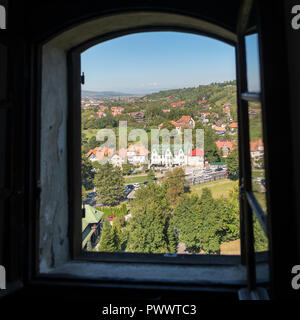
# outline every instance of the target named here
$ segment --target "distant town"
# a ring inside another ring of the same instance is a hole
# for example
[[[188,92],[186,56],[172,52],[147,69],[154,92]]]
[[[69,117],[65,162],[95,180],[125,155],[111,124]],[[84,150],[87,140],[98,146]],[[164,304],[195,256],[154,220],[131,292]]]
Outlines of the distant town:
[[[198,87],[162,91],[145,96],[108,94],[99,96],[94,92],[82,94],[82,200],[85,207],[86,216],[83,220],[83,249],[87,251],[195,254],[239,254],[239,219],[238,206],[231,205],[238,202],[238,130],[235,80]],[[260,106],[254,103],[249,107],[250,130],[250,149],[254,184],[260,201],[265,207],[264,165],[263,161],[264,149],[262,141],[261,116]],[[114,134],[116,145],[110,145],[108,141],[97,141],[97,133],[103,129],[110,130]],[[119,128],[120,122],[127,123],[127,148],[118,148],[121,140]],[[214,227],[204,229],[211,234],[209,241],[206,234],[197,235],[195,229],[199,230],[199,224],[205,225],[204,217],[214,223]],[[190,143],[176,144],[177,138],[183,138],[185,129],[190,129],[192,133]],[[142,129],[147,139],[146,143],[139,137],[131,140],[131,132],[137,129]],[[257,245],[257,250],[264,250],[263,233],[257,230],[258,237],[262,239]],[[204,139],[203,144],[197,142],[197,130],[202,130]],[[183,217],[183,208],[196,206],[197,208]],[[158,136],[158,144],[150,143],[155,128]],[[172,132],[167,144],[164,139],[168,132]],[[218,217],[213,208],[220,206]],[[144,235],[147,228],[149,235]],[[190,221],[186,220],[191,213]],[[194,220],[198,214],[199,220]]]

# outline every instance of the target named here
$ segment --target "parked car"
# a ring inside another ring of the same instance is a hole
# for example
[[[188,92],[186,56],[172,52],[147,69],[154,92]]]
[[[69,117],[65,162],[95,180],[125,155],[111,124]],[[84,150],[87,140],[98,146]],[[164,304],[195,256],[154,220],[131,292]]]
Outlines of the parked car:
[[[114,215],[110,215],[109,217],[108,215],[108,220],[111,221],[113,220],[115,216]]]
[[[87,194],[87,198],[92,198],[96,196],[97,194],[97,192],[91,192]]]

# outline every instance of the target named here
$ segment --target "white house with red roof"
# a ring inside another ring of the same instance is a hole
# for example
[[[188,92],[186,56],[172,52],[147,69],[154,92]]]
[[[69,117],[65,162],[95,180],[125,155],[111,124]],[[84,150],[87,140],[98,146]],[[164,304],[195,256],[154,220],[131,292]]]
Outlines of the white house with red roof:
[[[192,166],[196,166],[199,168],[203,168],[204,166],[204,150],[199,148],[196,148],[190,152],[187,157],[187,165]]]
[[[220,140],[216,142],[217,147],[222,153],[223,157],[227,157],[231,150],[232,151],[234,148],[234,146],[232,142],[227,140],[226,141],[222,141]]]
[[[263,159],[264,155],[264,145],[262,139],[259,139],[255,141],[250,141],[250,154],[252,159],[256,161],[262,159]]]
[[[194,129],[195,127],[195,123],[194,119],[190,116],[183,116],[177,121],[171,120],[167,122],[174,126],[178,133],[182,133],[182,129]],[[163,126],[167,124],[168,123],[161,123],[158,127],[159,130],[161,130]]]
[[[176,121],[177,125],[178,125],[182,128],[189,128],[194,129],[195,127],[195,123],[194,119],[190,116],[183,116],[178,120]]]
[[[133,144],[129,146],[127,150],[127,158],[129,163],[138,165],[139,164],[144,164],[148,163],[148,154],[150,153],[144,145],[140,144]]]

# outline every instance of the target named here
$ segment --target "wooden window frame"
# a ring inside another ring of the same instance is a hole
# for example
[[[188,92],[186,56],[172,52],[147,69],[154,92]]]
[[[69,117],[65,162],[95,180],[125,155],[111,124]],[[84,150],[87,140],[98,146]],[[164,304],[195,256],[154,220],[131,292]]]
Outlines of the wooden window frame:
[[[83,252],[81,246],[81,221],[82,217],[81,190],[81,177],[79,173],[81,166],[81,133],[77,128],[81,128],[81,85],[80,81],[81,71],[81,53],[85,50],[104,41],[112,39],[122,35],[139,32],[150,31],[164,31],[166,28],[155,28],[151,27],[149,28],[123,31],[122,33],[115,33],[92,39],[75,48],[71,49],[68,53],[69,100],[69,107],[68,131],[69,147],[68,154],[70,155],[69,168],[69,185],[70,207],[69,219],[70,223],[70,231],[72,254],[72,259],[84,261],[119,262],[179,264],[204,265],[247,265],[248,275],[248,282],[249,288],[254,288],[256,280],[255,273],[255,266],[257,262],[266,262],[268,254],[265,252],[255,254],[253,243],[253,229],[251,225],[252,217],[251,205],[255,204],[253,209],[257,209],[256,201],[248,202],[244,196],[244,187],[240,182],[240,225],[241,255],[237,256],[223,255],[203,255],[199,256],[187,255],[141,254],[139,253],[99,253]],[[246,146],[245,142],[249,142],[249,137],[243,132],[247,132],[247,116],[242,111],[242,105],[245,105],[245,100],[241,97],[245,91],[242,85],[238,85],[237,102],[238,106],[239,130],[239,146]],[[244,67],[239,67],[237,63],[243,63],[241,46],[237,43],[229,43],[234,46],[236,51],[237,80],[241,82],[246,81],[241,75]],[[247,155],[247,148],[240,147],[240,151],[239,155],[241,168],[244,173],[243,177],[247,174],[249,169],[246,169],[247,161],[244,159]],[[172,27],[171,31],[183,31],[182,28]],[[199,33],[194,30],[183,30],[188,32]],[[250,11],[243,16],[249,16]],[[253,99],[255,94],[250,94]]]

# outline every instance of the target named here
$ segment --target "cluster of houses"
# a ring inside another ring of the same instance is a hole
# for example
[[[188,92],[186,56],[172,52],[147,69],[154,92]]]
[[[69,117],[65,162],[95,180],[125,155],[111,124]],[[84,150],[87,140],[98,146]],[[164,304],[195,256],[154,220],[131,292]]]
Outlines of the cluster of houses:
[[[194,129],[195,127],[195,123],[194,119],[190,116],[182,116],[179,120],[175,121],[171,120],[166,123],[161,123],[158,127],[159,130],[163,129],[163,127],[169,124],[171,124],[176,129],[178,133],[182,133],[182,129]]]
[[[93,114],[89,117],[97,117],[101,118],[106,117],[107,113],[106,115],[105,111],[108,110],[108,107],[103,105],[99,105],[98,108],[98,110],[96,114]],[[111,107],[110,109],[113,116],[120,115],[121,115],[124,110],[124,108],[122,107]]]
[[[250,153],[252,161],[255,166],[259,166],[259,164],[257,164],[258,161],[263,160],[264,156],[264,145],[262,139],[257,139],[259,140],[251,141],[250,144]]]
[[[153,145],[151,152],[151,166],[164,166],[168,167],[177,166],[195,166],[199,168],[204,168],[204,150],[198,148],[192,149],[191,147],[187,147],[183,148],[182,146],[176,145]]]
[[[262,139],[257,139],[259,140],[251,141],[250,144],[250,155],[252,160],[254,164],[258,161],[263,159],[264,157],[264,147]],[[225,159],[229,154],[230,152],[236,148],[236,146],[232,141],[224,140],[220,140],[216,142],[217,147],[222,153],[222,155]]]
[[[101,147],[97,147],[93,149],[88,152],[87,157],[90,161],[97,161],[101,162],[108,161],[115,166],[121,167],[126,161],[130,164],[139,165],[144,164],[148,164],[148,155],[150,152],[141,144],[136,144],[134,145],[130,145],[127,149],[123,148],[116,150],[112,148],[105,147],[105,148]]]
[[[149,158],[150,151],[141,144],[134,144],[125,149],[114,150],[113,148],[108,148],[96,147],[88,152],[87,157],[90,161],[96,161],[100,162],[108,161],[112,164],[121,168],[126,161],[130,164],[137,165],[162,166],[168,167],[177,166],[184,166],[182,165],[202,167],[204,166],[204,150],[199,148],[185,147],[181,145],[167,145],[161,144],[152,146],[151,155]]]
[[[235,147],[233,143],[233,142],[227,140],[223,141],[222,142],[221,140],[216,142],[217,147],[222,153],[222,155],[224,158],[228,156],[229,154]]]
[[[130,146],[126,149],[115,150],[111,148],[104,148],[98,147],[88,152],[87,157],[92,161],[98,161],[109,160],[113,165],[121,167],[125,162],[130,164],[139,165],[147,164],[150,166],[191,166],[204,167],[204,150],[198,148],[192,149],[192,147],[184,150],[181,146],[158,145],[152,146],[151,152],[142,145],[136,144]],[[229,121],[219,120],[219,114],[215,112],[202,112],[200,119],[203,123],[209,123],[209,119],[213,119],[212,128],[215,132],[221,136],[227,133],[232,135],[237,133],[238,127],[238,123],[232,121],[230,108],[231,104],[227,103],[223,105],[223,111],[226,115]],[[158,127],[159,130],[166,128],[174,127],[180,135],[183,129],[195,129],[195,120],[190,116],[183,116],[176,121],[172,120],[162,123]],[[263,158],[263,144],[261,140],[251,142],[250,148],[251,158],[255,161],[259,160]],[[232,141],[219,139],[216,143],[217,147],[221,152],[225,159],[236,146]],[[144,112],[141,111],[128,114],[137,121],[145,121],[145,116]],[[109,107],[100,104],[97,114],[99,118],[106,116],[105,112]],[[123,114],[124,107],[110,107],[111,111],[113,115]],[[197,102],[206,109],[212,109],[205,98]],[[184,105],[185,101],[171,103],[172,107]],[[250,109],[250,112],[252,116],[258,111]],[[170,112],[170,109],[163,109],[164,113]],[[169,99],[174,98],[171,95]]]

